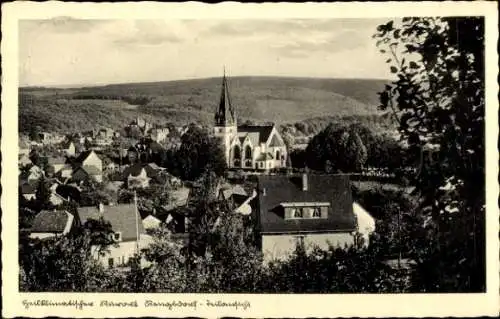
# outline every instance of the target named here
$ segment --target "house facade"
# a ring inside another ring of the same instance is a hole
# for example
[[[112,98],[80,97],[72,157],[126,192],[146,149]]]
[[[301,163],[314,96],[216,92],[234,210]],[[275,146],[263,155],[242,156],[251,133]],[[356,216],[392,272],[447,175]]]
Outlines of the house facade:
[[[215,115],[214,135],[220,139],[225,153],[226,163],[229,168],[236,168],[258,170],[267,170],[286,167],[288,154],[286,146],[283,139],[277,129],[275,125],[246,125],[238,126],[237,121],[236,112],[231,102],[227,80],[224,73],[221,94],[219,105]]]
[[[284,259],[292,253],[298,244],[303,244],[307,251],[311,251],[315,246],[326,250],[330,246],[343,248],[355,244],[355,234],[358,228],[356,217],[353,211],[353,204],[349,179],[348,175],[319,175],[303,174],[301,175],[260,175],[258,179],[256,223],[257,234],[265,260]]]
[[[101,218],[110,223],[113,232],[111,236],[116,245],[110,245],[107,249],[108,251],[99,254],[95,246],[93,249],[93,255],[105,268],[109,268],[126,266],[137,251],[148,246],[151,242],[151,237],[147,235],[140,216],[133,204],[122,204],[118,205],[108,206],[101,205],[97,206],[81,207],[78,208],[78,215],[83,226],[90,219],[97,220]]]
[[[75,162],[76,167],[73,174],[77,172],[78,168],[83,169],[87,174],[93,178],[98,182],[102,182],[103,169],[103,165],[102,161],[98,155],[92,150],[87,150],[79,155]]]

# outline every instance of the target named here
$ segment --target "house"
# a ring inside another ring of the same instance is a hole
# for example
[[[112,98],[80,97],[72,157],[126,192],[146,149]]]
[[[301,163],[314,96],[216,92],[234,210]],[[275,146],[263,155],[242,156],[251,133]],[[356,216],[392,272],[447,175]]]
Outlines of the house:
[[[98,220],[101,218],[110,223],[113,233],[112,238],[117,245],[110,245],[107,252],[103,252],[103,254],[98,254],[94,248],[93,255],[104,267],[126,266],[131,258],[139,250],[148,246],[151,242],[151,237],[145,233],[145,229],[139,214],[133,204],[125,204],[105,206],[101,204],[97,207],[93,206],[85,207],[80,207],[77,209],[82,225],[91,219]]]
[[[34,238],[43,239],[53,237],[66,235],[74,229],[77,224],[77,222],[72,214],[71,214],[65,210],[55,210],[51,211],[43,210],[36,215],[33,221],[30,234],[30,238]]]
[[[155,229],[159,227],[161,223],[161,220],[152,215],[148,215],[147,217],[142,220],[143,225],[146,230],[149,229]]]
[[[139,163],[131,165],[124,169],[123,174],[124,178],[127,182],[128,188],[145,188],[149,186],[151,180],[156,180],[164,169],[160,167],[153,163],[145,164]]]
[[[242,207],[244,204],[248,204],[249,200],[248,200],[251,196],[248,195],[244,188],[240,185],[229,185],[231,186],[220,187],[217,199],[220,200],[227,201],[232,209],[235,211],[245,210],[243,211],[247,212],[249,208],[251,213],[251,207]]]
[[[73,167],[70,165],[72,164],[65,164],[55,175],[55,177],[63,181],[71,177],[73,172]]]
[[[103,169],[103,165],[102,161],[98,155],[92,150],[88,150],[83,152],[75,159],[74,164],[75,170],[79,167],[83,169],[87,174],[93,178],[98,182],[102,182]],[[75,173],[73,171],[73,176]]]
[[[330,245],[343,248],[355,244],[355,233],[358,229],[352,201],[349,175],[318,175],[305,173],[301,175],[264,175],[258,176],[258,194],[255,205],[257,209],[256,216],[256,231],[265,260],[282,259],[287,257],[295,248],[298,243],[303,245],[309,251],[315,246],[324,249],[328,249]]]
[[[152,162],[156,159],[160,159],[165,149],[157,142],[150,139],[143,139],[134,145],[130,147],[127,151],[127,156],[130,163],[135,163],[139,162],[146,163]]]
[[[28,201],[36,198],[36,188],[32,185],[28,183],[22,183],[20,187],[20,192],[23,197]]]
[[[74,157],[76,154],[76,147],[73,141],[69,140],[63,142],[61,146],[62,151],[69,157]]]
[[[215,115],[214,135],[219,138],[223,147],[227,166],[230,168],[236,168],[262,170],[266,171],[275,168],[283,168],[287,166],[287,149],[284,141],[277,129],[275,125],[265,125],[259,126],[249,125],[237,126],[237,120],[236,111],[231,102],[226,76],[224,74],[222,82],[222,90],[219,105]]]
[[[54,157],[53,156],[49,156],[48,158],[47,156],[47,164],[54,174],[56,174],[62,169],[63,169],[66,164],[66,158],[58,156]]]
[[[362,235],[363,241],[365,246],[368,246],[369,242],[369,238],[371,234],[375,231],[376,227],[376,222],[369,212],[364,209],[359,203],[353,201],[353,212],[356,216],[357,226],[358,232]]]
[[[169,128],[164,128],[158,127],[150,130],[149,137],[154,141],[160,143],[162,143],[166,141],[168,137],[170,132]]]

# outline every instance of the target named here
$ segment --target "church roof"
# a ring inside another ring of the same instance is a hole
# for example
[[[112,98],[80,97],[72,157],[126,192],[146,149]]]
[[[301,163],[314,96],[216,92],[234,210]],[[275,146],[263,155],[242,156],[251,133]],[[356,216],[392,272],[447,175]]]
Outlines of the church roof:
[[[221,126],[232,125],[236,123],[236,119],[234,110],[232,106],[226,77],[224,72],[222,84],[220,101],[215,116],[215,120],[216,126]]]
[[[238,126],[238,137],[244,137],[248,135],[253,145],[257,145],[261,143],[266,143],[269,138],[272,131],[274,127],[273,125],[252,126],[246,125]]]

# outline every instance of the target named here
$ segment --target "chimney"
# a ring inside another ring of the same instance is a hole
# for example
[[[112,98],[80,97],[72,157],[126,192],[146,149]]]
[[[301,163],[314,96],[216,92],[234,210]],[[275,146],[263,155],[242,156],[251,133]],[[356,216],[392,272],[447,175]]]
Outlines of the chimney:
[[[307,191],[308,189],[308,180],[307,171],[302,174],[302,189],[303,191]]]

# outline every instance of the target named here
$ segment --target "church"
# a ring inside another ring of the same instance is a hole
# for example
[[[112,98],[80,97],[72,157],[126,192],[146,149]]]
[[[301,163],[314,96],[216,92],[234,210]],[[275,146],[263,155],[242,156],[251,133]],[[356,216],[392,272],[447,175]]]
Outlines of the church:
[[[224,72],[222,81],[222,85],[220,101],[215,114],[215,121],[214,132],[215,136],[220,138],[222,143],[228,168],[265,171],[277,168],[285,168],[287,164],[287,149],[283,139],[277,129],[275,125],[249,125],[237,126],[236,110],[231,103],[227,78]]]

